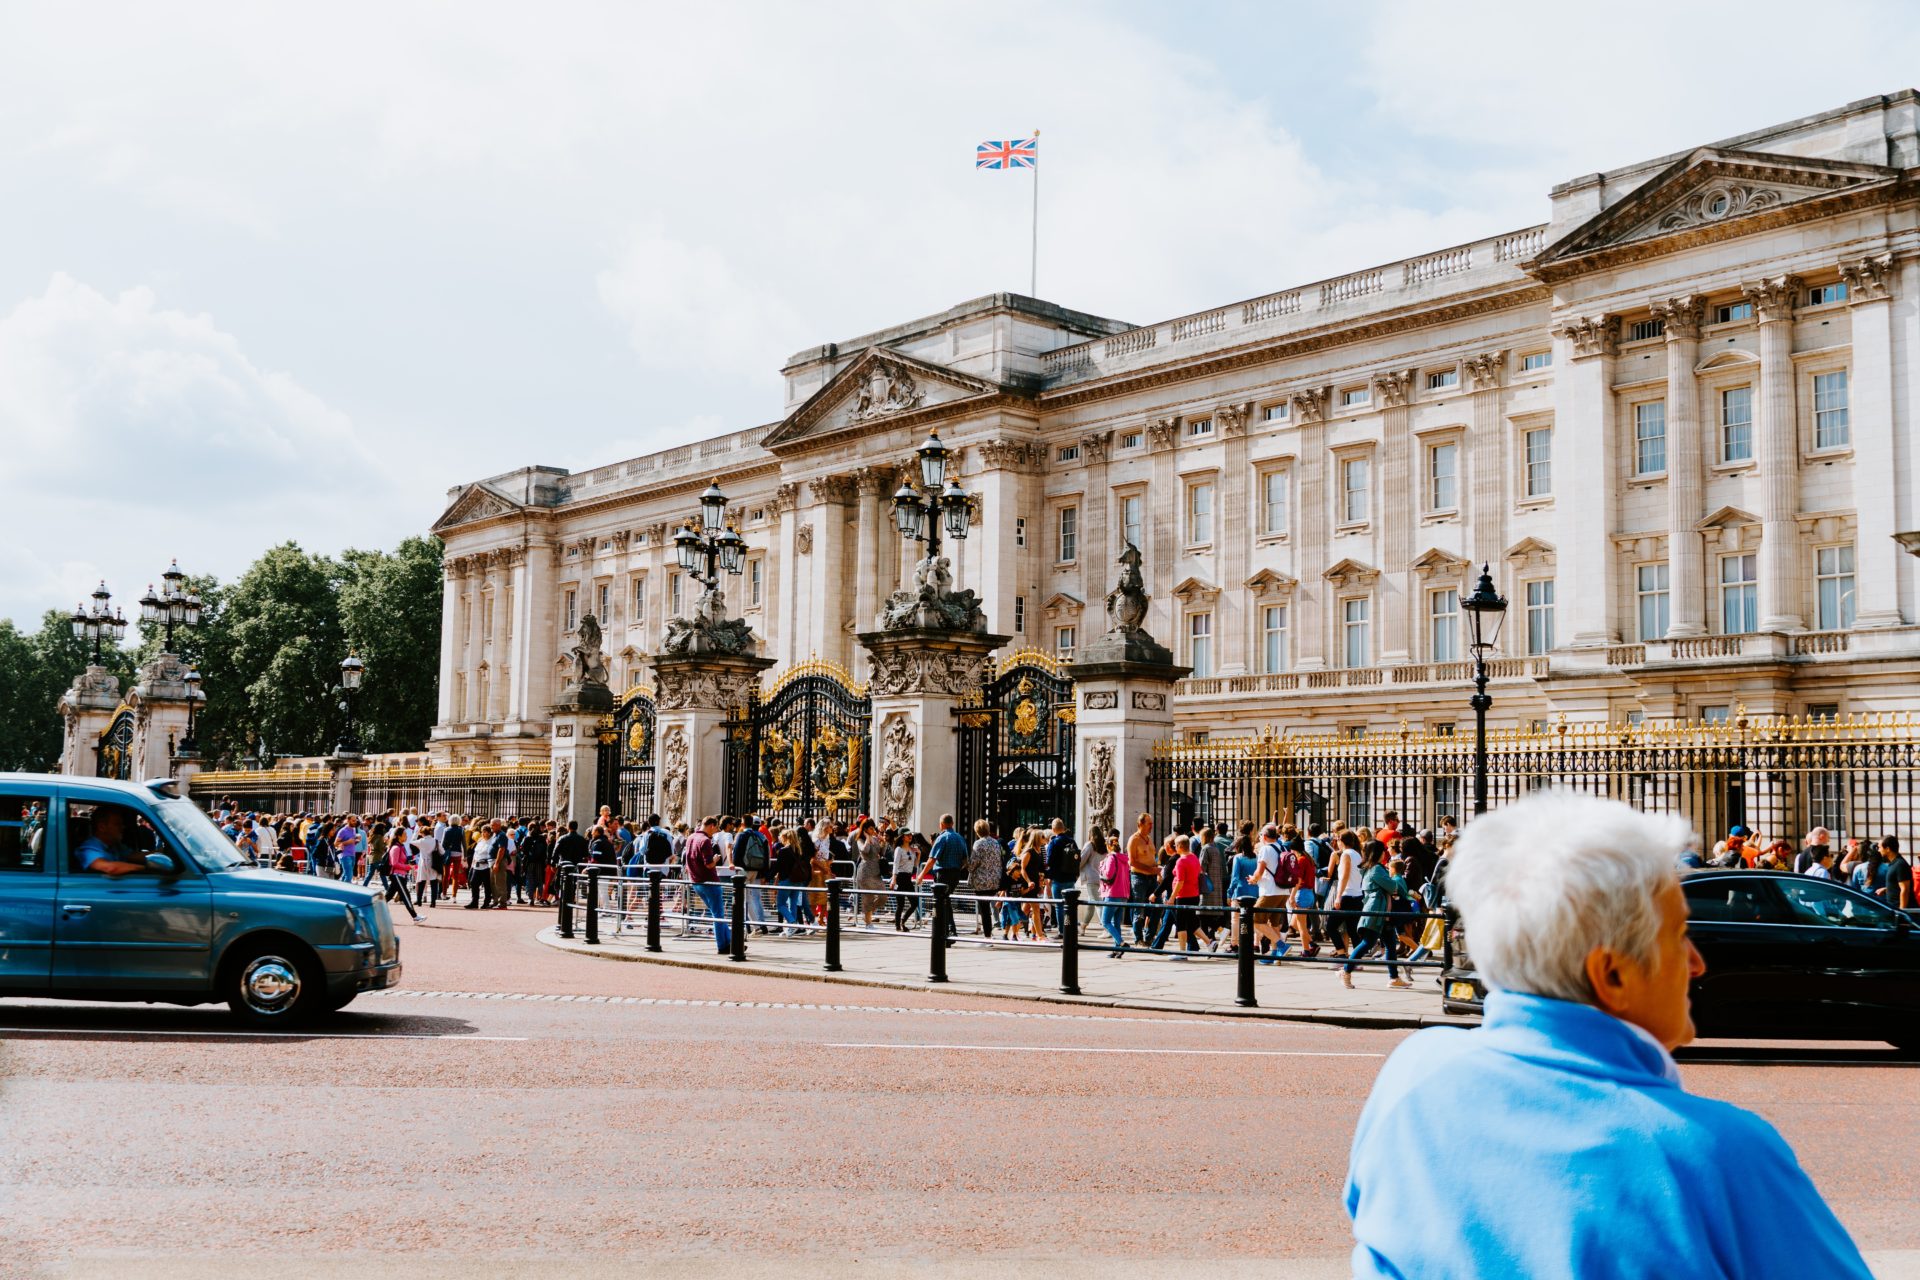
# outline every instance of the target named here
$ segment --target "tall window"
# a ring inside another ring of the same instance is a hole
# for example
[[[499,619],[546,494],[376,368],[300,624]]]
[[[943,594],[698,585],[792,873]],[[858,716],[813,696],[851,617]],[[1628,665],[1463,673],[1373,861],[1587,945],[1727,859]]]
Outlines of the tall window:
[[[1834,448],[1847,446],[1850,441],[1850,433],[1847,370],[1839,370],[1814,375],[1814,390],[1815,448]]]
[[[631,581],[631,599],[630,620],[632,625],[643,626],[646,620],[645,599],[646,578],[644,574],[633,577]]]
[[[1260,610],[1260,647],[1263,673],[1275,674],[1287,671],[1288,653],[1289,605],[1263,605]]]
[[[565,630],[570,633],[576,629],[578,624],[578,598],[577,591],[569,589],[564,596],[564,614]],[[483,612],[483,634],[486,634],[485,623],[485,616]]]
[[[1753,552],[1723,556],[1720,561],[1721,629],[1724,634],[1740,634],[1757,630],[1757,557]]]
[[[1551,459],[1552,445],[1552,428],[1544,427],[1526,431],[1523,438],[1525,469],[1525,494],[1530,498],[1549,496],[1552,491]]]
[[[1061,562],[1070,562],[1077,558],[1077,506],[1068,506],[1060,509],[1058,519],[1058,535],[1057,560]]]
[[[1537,579],[1526,582],[1526,613],[1528,654],[1545,655],[1555,647],[1555,583],[1553,579]]]
[[[1819,548],[1816,552],[1816,628],[1822,630],[1842,630],[1852,628],[1855,620],[1854,546],[1846,545]]]
[[[679,618],[685,615],[684,602],[683,575],[677,572],[670,572],[668,578],[669,618]]]
[[[749,607],[757,608],[762,606],[764,597],[764,559],[755,558],[748,561],[748,599]]]
[[[1635,453],[1635,475],[1647,475],[1663,473],[1666,469],[1666,430],[1664,401],[1650,401],[1634,405]]]
[[[1721,394],[1721,432],[1722,462],[1750,461],[1753,455],[1752,430],[1752,388],[1743,386],[1723,390]]]
[[[611,622],[611,583],[602,583],[597,586],[597,620],[604,625]]]
[[[1370,624],[1370,599],[1362,597],[1344,600],[1342,608],[1343,651],[1344,665],[1350,668],[1360,668],[1370,665],[1371,657]]]
[[[1369,510],[1370,460],[1363,457],[1343,459],[1340,470],[1342,485],[1342,522],[1347,523],[1359,523],[1367,521]]]
[[[1209,611],[1189,614],[1189,637],[1188,660],[1194,677],[1209,677],[1212,673],[1212,615]]]
[[[1076,645],[1076,626],[1061,626],[1056,628],[1055,636],[1056,656],[1063,661],[1070,661],[1073,657]]]
[[[1428,508],[1433,511],[1450,511],[1458,508],[1458,467],[1459,445],[1450,442],[1432,446],[1428,451]]]
[[[1456,587],[1429,592],[1429,659],[1434,662],[1453,662],[1459,660],[1460,653],[1459,608],[1459,592]]]
[[[1188,522],[1187,539],[1189,544],[1204,544],[1213,541],[1213,485],[1209,483],[1195,483],[1188,488]]]
[[[1025,627],[1025,600],[1023,595],[1015,595],[1013,606],[1013,629],[1016,634],[1024,635]]]
[[[1639,626],[1639,639],[1643,642],[1664,639],[1670,626],[1670,607],[1669,566],[1667,562],[1658,562],[1636,566],[1636,590]]]
[[[1027,545],[1026,538],[1026,517],[1017,517],[1015,523],[1015,547],[1023,548]]]
[[[1289,476],[1287,471],[1267,471],[1262,478],[1263,519],[1261,532],[1266,535],[1280,535],[1288,532]]]
[[[1138,494],[1125,497],[1121,500],[1121,512],[1124,541],[1144,549],[1144,498]]]

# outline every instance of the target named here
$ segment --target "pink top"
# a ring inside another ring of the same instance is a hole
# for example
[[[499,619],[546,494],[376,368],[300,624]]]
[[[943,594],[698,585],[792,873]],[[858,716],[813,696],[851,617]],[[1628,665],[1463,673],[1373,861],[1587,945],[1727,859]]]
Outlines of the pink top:
[[[1130,867],[1128,858],[1124,852],[1116,850],[1106,856],[1100,871],[1105,898],[1113,900],[1128,900],[1130,895]]]
[[[1173,869],[1173,894],[1174,898],[1198,897],[1200,893],[1199,883],[1201,872],[1200,859],[1190,851],[1181,855],[1176,862]]]

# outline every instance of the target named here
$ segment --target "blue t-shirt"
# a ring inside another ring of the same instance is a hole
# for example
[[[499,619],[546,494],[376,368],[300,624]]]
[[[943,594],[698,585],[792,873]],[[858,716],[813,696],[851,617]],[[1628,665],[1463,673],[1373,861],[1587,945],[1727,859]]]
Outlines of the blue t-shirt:
[[[94,863],[101,860],[118,861],[133,861],[132,854],[123,847],[117,849],[108,847],[98,836],[91,836],[75,850],[75,858],[81,870],[91,870]]]
[[[965,839],[956,831],[950,829],[941,832],[932,845],[930,852],[938,868],[947,871],[957,870],[964,866],[969,852]]]

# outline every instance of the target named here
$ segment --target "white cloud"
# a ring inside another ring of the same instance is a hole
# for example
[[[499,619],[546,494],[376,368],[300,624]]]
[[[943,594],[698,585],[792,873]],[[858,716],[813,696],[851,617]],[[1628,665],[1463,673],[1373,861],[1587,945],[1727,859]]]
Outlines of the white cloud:
[[[210,317],[162,308],[150,289],[131,289],[111,298],[67,276],[59,275],[0,319],[0,492],[6,493],[15,554],[0,562],[0,604],[27,626],[46,607],[64,607],[104,576],[120,601],[128,602],[176,556],[189,571],[211,571],[231,580],[265,545],[291,537],[316,550],[390,540],[407,529],[417,510],[394,511],[395,490],[349,420],[285,373],[261,368]]]

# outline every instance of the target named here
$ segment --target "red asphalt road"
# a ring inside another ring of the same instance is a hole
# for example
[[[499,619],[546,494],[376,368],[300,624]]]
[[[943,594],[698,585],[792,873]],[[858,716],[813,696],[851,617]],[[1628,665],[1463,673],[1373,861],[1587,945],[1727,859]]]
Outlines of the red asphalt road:
[[[1099,1010],[604,961],[557,952],[532,940],[547,913],[442,908],[403,932],[404,992],[365,998],[311,1035],[236,1035],[223,1010],[17,1002],[0,1003],[0,1276],[95,1260],[133,1277],[191,1257],[182,1274],[266,1274],[264,1259],[353,1258],[360,1274],[415,1274],[439,1259],[502,1267],[512,1259],[702,1260],[716,1270],[754,1259],[919,1263],[952,1257],[1281,1258],[1325,1260],[1312,1274],[1336,1274],[1349,1242],[1339,1200],[1349,1134],[1381,1059],[1406,1033]],[[1920,1249],[1909,1135],[1920,1118],[1914,1071],[1878,1046],[1744,1047],[1683,1067],[1688,1088],[1754,1108],[1779,1126],[1864,1249]]]

